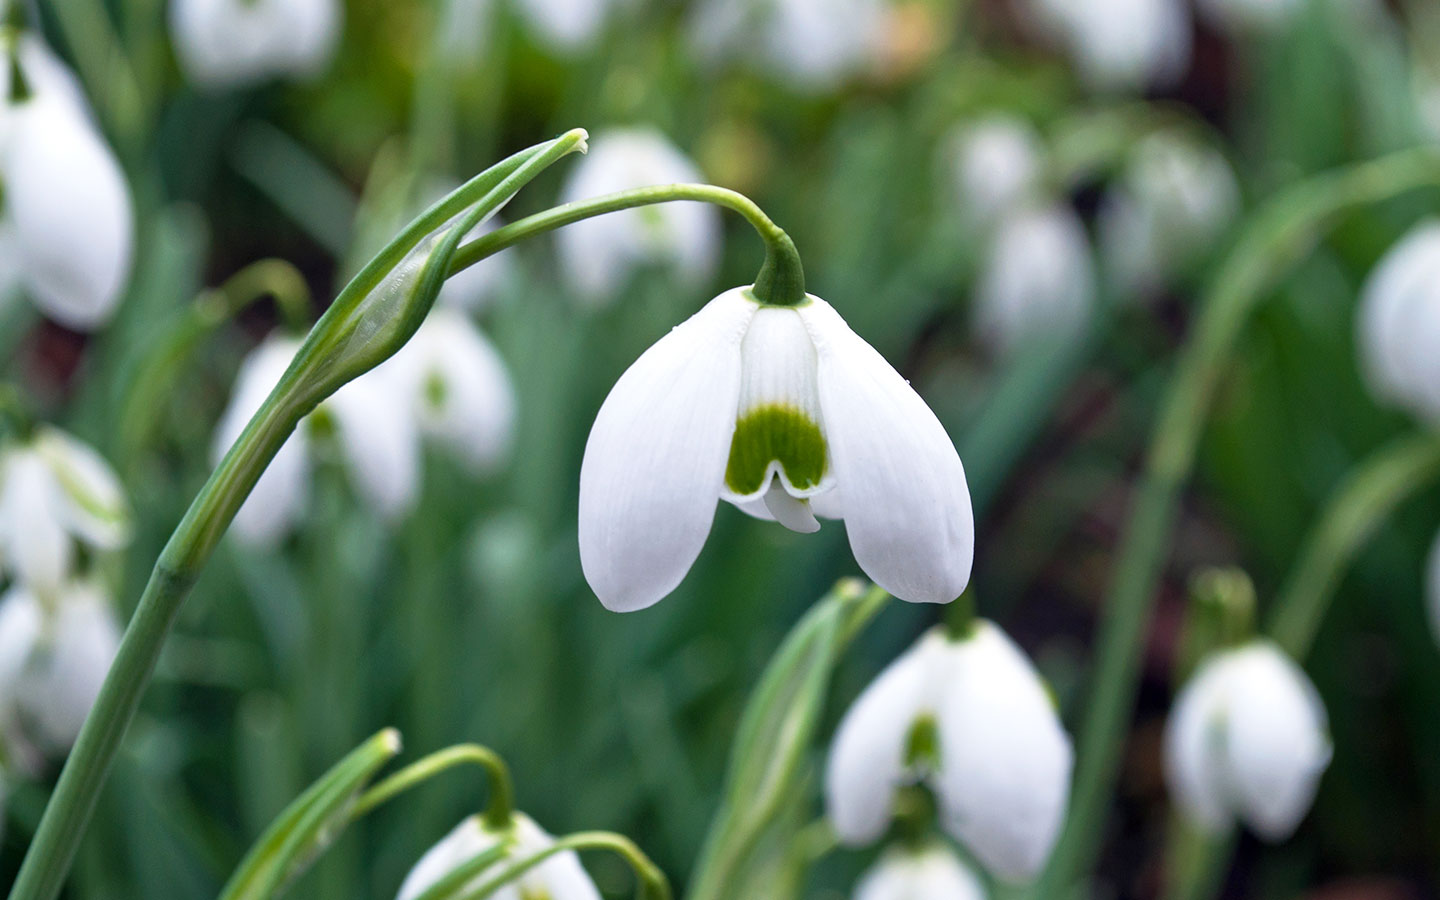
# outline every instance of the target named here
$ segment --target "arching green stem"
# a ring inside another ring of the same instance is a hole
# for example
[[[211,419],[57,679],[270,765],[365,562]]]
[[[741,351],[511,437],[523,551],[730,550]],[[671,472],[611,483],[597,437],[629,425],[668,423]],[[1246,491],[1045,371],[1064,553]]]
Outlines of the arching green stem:
[[[485,769],[489,780],[489,794],[484,819],[485,825],[493,831],[509,827],[513,814],[513,787],[507,766],[498,754],[486,747],[474,744],[464,744],[450,747],[427,756],[386,778],[359,797],[350,811],[351,820],[359,818],[401,793],[457,765],[477,765]]]
[[[550,847],[514,863],[472,891],[461,895],[462,900],[484,900],[505,885],[511,883],[553,856],[566,851],[607,850],[620,856],[631,868],[637,878],[637,898],[644,900],[671,900],[672,894],[668,880],[664,874],[633,841],[621,835],[600,831],[573,833],[559,839]]]
[[[502,249],[529,238],[594,216],[647,205],[686,200],[714,203],[740,213],[757,231],[765,244],[766,257],[752,289],[757,300],[772,305],[791,306],[801,304],[806,297],[803,267],[793,241],[750,199],[732,190],[706,184],[673,184],[639,188],[558,206],[502,227],[461,247],[456,255],[451,275]]]
[[[1046,871],[1034,889],[1034,896],[1061,896],[1091,870],[1100,846],[1138,683],[1143,645],[1161,566],[1166,555],[1180,493],[1188,481],[1210,406],[1229,367],[1238,341],[1253,312],[1275,280],[1310,249],[1326,223],[1351,210],[1425,186],[1440,186],[1440,152],[1424,148],[1404,151],[1307,180],[1272,198],[1251,220],[1202,299],[1199,317],[1186,343],[1162,407],[1122,540],[1097,639],[1097,657],[1088,704],[1080,726],[1075,784],[1066,826]]]

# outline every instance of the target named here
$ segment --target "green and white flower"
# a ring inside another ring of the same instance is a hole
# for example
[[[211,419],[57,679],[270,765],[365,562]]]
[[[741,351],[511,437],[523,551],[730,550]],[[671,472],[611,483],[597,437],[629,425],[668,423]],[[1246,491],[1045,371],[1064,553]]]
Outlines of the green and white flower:
[[[1316,690],[1300,668],[1273,643],[1258,640],[1241,647],[1216,653],[1201,664],[1177,698],[1165,732],[1166,775],[1173,797],[1187,817],[1205,829],[1217,831],[1228,827],[1238,818],[1268,842],[1287,839],[1311,807],[1320,778],[1332,758],[1326,713]]]
[[[680,583],[704,546],[719,499],[803,533],[819,529],[816,517],[843,518],[857,563],[875,582],[903,600],[946,603],[962,593],[968,581],[973,555],[973,515],[962,463],[943,426],[911,386],[824,301],[810,294],[796,308],[761,305],[745,287],[721,294],[645,352],[620,378],[600,409],[587,443],[580,473],[579,550],[586,578],[604,605],[619,612],[640,609],[659,601]]]
[[[1025,205],[1006,211],[990,241],[975,293],[976,329],[986,344],[1003,357],[1037,338],[1068,337],[1081,333],[1093,314],[1095,302],[1095,276],[1090,245],[1083,225],[1069,206],[1057,203],[1039,206]]]
[[[0,447],[0,573],[45,595],[53,594],[75,574],[77,544],[95,552],[120,549],[130,538],[130,515],[124,492],[115,473],[95,450],[56,428],[41,425],[30,439]]]
[[[1192,26],[1187,5],[1181,0],[1030,0],[1027,7],[1040,34],[1065,47],[1081,77],[1094,89],[1108,91],[1139,91],[1172,85],[1181,77],[1189,65],[1192,49]]]
[[[1381,402],[1403,408],[1432,424],[1440,424],[1440,219],[1423,221],[1387,251],[1365,282],[1360,301],[1357,333],[1362,370],[1373,395]]]
[[[254,83],[271,77],[304,78],[316,76],[327,67],[338,43],[343,12],[338,0],[170,0],[169,26],[180,64],[191,81],[209,88],[226,88]]]
[[[502,858],[478,874],[464,889],[473,892],[511,864],[546,850],[555,844],[552,837],[525,814],[515,814],[511,827],[501,830],[490,829],[478,815],[467,818],[422,856],[403,881],[396,900],[413,900],[466,862],[507,840],[512,844]],[[502,887],[490,896],[496,900],[601,900],[600,894],[573,851],[566,850],[555,854],[528,871],[516,881]]]
[[[854,900],[985,900],[986,896],[983,886],[974,873],[962,863],[951,849],[937,842],[919,848],[893,847],[885,852],[875,864],[861,876],[853,896]]]
[[[765,69],[793,89],[827,91],[877,63],[884,34],[885,3],[880,0],[708,0],[698,6],[691,27],[692,44],[699,58],[711,64],[738,56]]]
[[[880,839],[892,819],[898,790],[921,780],[932,788],[938,801],[942,826],[996,876],[1013,882],[1033,878],[1045,864],[1062,825],[1068,800],[1073,754],[1070,740],[1061,725],[1051,696],[1023,652],[994,624],[981,620],[965,638],[954,639],[936,628],[885,669],[864,691],[844,716],[830,751],[825,783],[826,812],[842,843],[861,846]]]

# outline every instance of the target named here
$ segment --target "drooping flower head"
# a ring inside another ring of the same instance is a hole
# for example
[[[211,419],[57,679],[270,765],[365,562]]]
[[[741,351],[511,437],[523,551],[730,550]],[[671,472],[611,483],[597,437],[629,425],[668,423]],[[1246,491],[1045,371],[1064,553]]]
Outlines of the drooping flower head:
[[[935,629],[883,671],[858,698],[843,718],[830,752],[825,783],[826,812],[841,841],[852,846],[873,843],[883,835],[893,815],[897,792],[906,785],[924,780],[936,794],[943,827],[999,878],[1018,882],[1034,877],[1045,863],[1059,833],[1067,804],[1073,753],[1048,692],[1026,657],[995,624],[978,620],[969,636],[956,640]]]
[[[792,88],[811,91],[828,90],[879,61],[883,51],[885,4],[879,0],[709,0],[699,6],[690,30],[697,57],[711,63],[737,57],[756,63]]]
[[[337,0],[170,0],[170,30],[182,68],[191,80],[208,88],[240,87],[272,77],[307,78],[320,74],[329,63],[338,42],[343,11]]]
[[[1007,211],[1001,218],[989,246],[976,289],[976,328],[987,344],[1003,357],[1036,337],[1072,336],[1081,332],[1094,311],[1095,278],[1090,246],[1083,224],[1070,207],[1058,203],[1044,206],[1027,205]]]
[[[515,814],[511,827],[499,830],[488,827],[479,815],[469,817],[423,855],[406,877],[397,896],[397,900],[413,900],[468,861],[506,841],[512,844],[502,858],[478,874],[461,893],[474,891],[509,865],[552,847],[555,840],[525,814]],[[573,851],[558,852],[527,872],[515,882],[504,886],[491,896],[499,900],[528,900],[533,897],[548,900],[601,900],[600,894]]]
[[[531,34],[550,50],[562,54],[574,54],[591,48],[601,35],[608,19],[625,0],[511,0]]]
[[[638,265],[665,264],[689,284],[700,285],[708,281],[716,266],[720,248],[720,212],[708,203],[679,202],[626,210],[574,223],[558,233],[556,240],[562,276],[579,298],[594,304],[608,303],[625,285]],[[647,127],[604,131],[590,140],[587,156],[575,166],[562,191],[562,201],[568,202],[649,185],[702,181],[698,168],[660,133]]]
[[[937,842],[918,848],[892,847],[860,878],[853,896],[854,900],[985,900],[986,894],[978,878],[960,861],[952,850]]]
[[[1311,807],[1320,778],[1332,757],[1325,710],[1309,678],[1278,647],[1266,641],[1255,641],[1241,647],[1216,653],[1202,664],[1179,694],[1167,725],[1165,740],[1166,775],[1174,798],[1188,818],[1204,828],[1220,831],[1240,819],[1265,840],[1280,841],[1288,837]]]
[[[645,352],[620,378],[600,409],[587,443],[580,473],[579,543],[582,566],[593,591],[610,610],[627,611],[645,608],[672,592],[695,561],[708,535],[719,499],[803,533],[818,530],[817,516],[844,519],[854,557],[871,579],[899,598],[920,602],[949,602],[967,585],[973,556],[973,516],[962,464],[943,426],[909,384],[824,301],[809,294],[797,307],[762,305],[746,287],[721,294]]]
[[[1184,0],[1028,0],[1027,10],[1037,31],[1066,48],[1083,80],[1094,89],[1131,92],[1169,86],[1179,79],[1189,65],[1191,50],[1191,22]]]
[[[1034,201],[1041,184],[1044,166],[1041,138],[1027,122],[1006,113],[992,113],[982,118],[957,126],[948,143],[957,206],[974,226],[991,226],[1005,213]]]
[[[1399,406],[1433,424],[1440,424],[1440,220],[1427,220],[1414,228],[1385,254],[1365,282],[1360,301],[1357,333],[1362,371],[1373,394],[1383,403]]]

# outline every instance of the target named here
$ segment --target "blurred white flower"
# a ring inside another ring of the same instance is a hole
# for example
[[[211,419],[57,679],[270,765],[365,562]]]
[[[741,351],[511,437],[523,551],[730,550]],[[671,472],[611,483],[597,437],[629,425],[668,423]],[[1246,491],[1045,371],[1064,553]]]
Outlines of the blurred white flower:
[[[73,743],[100,689],[119,644],[120,629],[110,605],[98,587],[87,582],[69,582],[47,605],[24,586],[13,586],[0,600],[0,622],[9,633],[0,642],[0,707],[13,714],[23,727],[51,752],[63,752]]]
[[[1028,10],[1038,31],[1067,49],[1082,78],[1093,88],[1101,90],[1134,91],[1168,86],[1179,80],[1189,65],[1192,39],[1190,18],[1184,0],[1028,0]]]
[[[936,842],[917,850],[897,847],[890,849],[860,878],[852,900],[985,900],[986,894],[977,877],[958,859],[953,851]]]
[[[1223,28],[1236,32],[1273,30],[1285,24],[1303,9],[1305,0],[1197,0],[1197,8],[1209,21]]]
[[[246,85],[272,77],[305,78],[317,76],[328,66],[338,43],[343,12],[339,0],[170,0],[169,19],[170,31],[180,63],[188,78],[209,89]]]
[[[1121,178],[1104,197],[1099,215],[1099,234],[1108,275],[1126,296],[1145,297],[1159,291],[1167,279],[1208,252],[1239,210],[1239,190],[1233,170],[1218,151],[1175,134],[1160,132],[1145,137],[1134,148]]]
[[[1428,556],[1425,579],[1426,578],[1427,605],[1432,631],[1437,642],[1440,643],[1440,534],[1437,535]]]
[[[397,381],[417,412],[419,426],[424,435],[440,441],[478,472],[489,472],[502,463],[512,444],[515,412],[515,392],[503,360],[484,334],[459,310],[437,307],[430,313],[410,341],[378,370]]]
[[[692,44],[699,58],[711,63],[734,56],[746,57],[770,70],[790,86],[806,90],[827,90],[879,61],[884,33],[884,0],[710,0],[700,5],[691,25]]]
[[[43,314],[68,327],[84,330],[99,326],[110,318],[128,278],[132,258],[134,226],[130,192],[118,163],[94,125],[74,75],[37,40],[21,38],[17,55],[28,97],[12,100],[9,67],[2,80],[5,100],[0,108],[0,181],[5,185],[0,204],[0,257],[7,259],[12,281],[22,287]]]
[[[231,531],[244,543],[262,545],[274,543],[296,526],[308,505],[311,453],[317,430],[332,438],[357,493],[381,516],[392,521],[410,509],[418,491],[420,472],[419,436],[413,403],[398,381],[379,370],[373,370],[344,385],[296,428],[266,469],[234,519]],[[300,345],[298,340],[273,335],[262,343],[242,363],[230,402],[217,428],[212,452],[216,462],[227,452],[284,374]]]
[[[569,54],[590,48],[600,36],[607,20],[619,6],[622,0],[513,0],[521,17],[538,40],[556,52]]]
[[[818,531],[817,515],[843,519],[855,559],[871,579],[902,600],[949,603],[966,588],[973,555],[973,517],[963,466],[943,426],[911,386],[824,301],[811,295],[797,307],[761,306],[744,287],[720,295],[646,351],[619,379],[599,411],[587,443],[580,473],[579,548],[585,576],[602,603],[612,610],[631,611],[653,604],[678,586],[705,543],[719,498],[799,532]]]
[[[1043,173],[1043,149],[1039,135],[1027,122],[1006,113],[996,113],[958,126],[948,145],[952,157],[957,206],[975,226],[988,226],[1006,212],[1031,202],[1039,188]]]
[[[999,878],[1014,881],[1033,878],[1046,862],[1064,820],[1074,753],[1049,693],[1023,652],[996,626],[981,619],[969,636],[956,640],[934,629],[881,673],[846,712],[830,750],[825,786],[827,813],[842,843],[864,845],[881,837],[892,817],[897,791],[906,784],[924,780],[935,790],[944,828]]]
[[[1095,296],[1095,277],[1089,242],[1083,224],[1068,206],[1056,204],[1045,206],[1024,206],[1005,214],[990,242],[975,291],[976,327],[985,342],[1001,355],[1009,354],[1034,338],[1079,334],[1092,316]]]
[[[1403,408],[1434,425],[1440,425],[1440,219],[1423,221],[1387,251],[1366,280],[1359,303],[1357,333],[1362,371],[1376,400]]]
[[[623,288],[637,265],[667,263],[684,282],[699,286],[711,279],[720,253],[720,212],[709,203],[676,202],[625,210],[577,222],[559,231],[556,238],[562,275],[580,298],[595,305],[609,302]],[[565,203],[643,186],[703,181],[697,167],[662,135],[651,128],[606,131],[591,139],[587,156],[574,167],[561,193]]]
[[[1331,758],[1326,713],[1312,684],[1295,663],[1270,642],[1256,641],[1242,647],[1213,654],[1198,669],[1178,696],[1165,732],[1166,777],[1175,800],[1186,816],[1205,829],[1221,830],[1239,819],[1267,841],[1282,841],[1292,833],[1311,806],[1321,777]]]
[[[0,572],[42,594],[51,595],[75,574],[75,542],[97,551],[112,550],[123,546],[129,538],[129,512],[124,492],[115,473],[96,451],[56,428],[40,425],[31,440],[9,444],[0,449]]]
[[[525,814],[515,814],[511,829],[500,831],[490,830],[478,816],[469,817],[423,855],[404,879],[396,900],[413,900],[466,862],[508,840],[514,842],[499,861],[484,869],[461,892],[475,891],[489,879],[497,876],[509,865],[532,856],[553,846],[554,839]],[[496,900],[525,900],[530,897],[548,900],[601,900],[601,895],[582,866],[576,852],[565,850],[554,855],[491,895]]]

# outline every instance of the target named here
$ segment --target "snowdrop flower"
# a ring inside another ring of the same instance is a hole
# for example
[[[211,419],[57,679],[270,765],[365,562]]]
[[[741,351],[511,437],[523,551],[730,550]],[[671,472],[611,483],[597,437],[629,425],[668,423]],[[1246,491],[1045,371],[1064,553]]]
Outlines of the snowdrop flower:
[[[14,279],[44,314],[65,326],[84,330],[102,325],[112,314],[128,278],[133,250],[133,213],[129,190],[117,161],[92,122],[74,76],[38,42],[21,39],[16,56],[29,96],[5,101],[0,113],[0,180],[6,188],[0,202],[0,255],[10,260]],[[6,98],[12,90],[8,70],[3,80]]]
[[[1089,319],[1094,304],[1095,280],[1090,248],[1083,225],[1068,206],[1057,205],[1024,207],[1005,215],[993,237],[976,287],[976,328],[985,340],[1002,355],[1010,353],[1032,338],[1051,335],[1072,335],[1081,331]]]
[[[619,0],[515,0],[518,12],[535,37],[552,50],[564,54],[571,54],[587,49],[595,44],[608,18],[619,4]]]
[[[0,451],[0,572],[42,594],[53,594],[74,572],[76,542],[96,551],[114,550],[124,545],[129,538],[129,512],[124,493],[114,472],[96,451],[56,428],[39,426],[32,439],[8,445]]]
[[[1366,280],[1359,303],[1357,333],[1362,370],[1373,395],[1383,403],[1399,406],[1434,424],[1440,424],[1440,219],[1423,222],[1388,250]]]
[[[977,877],[947,847],[934,843],[917,850],[896,848],[889,849],[861,878],[854,893],[854,900],[985,900],[986,894]]]
[[[557,234],[559,260],[563,277],[580,298],[596,305],[609,302],[639,264],[672,263],[677,276],[694,285],[706,283],[715,269],[720,251],[720,214],[712,205],[696,202],[679,202],[620,211],[571,224]],[[591,139],[587,156],[574,167],[562,193],[562,201],[569,202],[648,185],[702,181],[702,177],[696,166],[656,130],[645,128],[608,131]]]
[[[1428,558],[1426,570],[1426,583],[1428,602],[1428,608],[1432,629],[1437,642],[1440,642],[1440,534],[1437,534],[1436,540],[1432,545]]]
[[[461,311],[438,307],[431,312],[408,343],[378,370],[395,379],[417,413],[421,434],[440,441],[478,472],[491,471],[503,461],[512,443],[515,409],[514,391],[505,365],[495,348]]]
[[[905,784],[923,780],[936,792],[943,827],[998,877],[1011,881],[1033,878],[1043,866],[1057,838],[1067,804],[1073,755],[1070,740],[1061,727],[1052,699],[1027,658],[996,625],[978,620],[971,635],[957,640],[933,629],[878,676],[845,714],[831,748],[825,782],[826,811],[841,841],[854,846],[881,838],[891,818],[897,792]]]
[[[1173,795],[1186,815],[1205,829],[1220,830],[1239,818],[1267,841],[1282,841],[1292,833],[1311,806],[1320,777],[1331,759],[1326,713],[1312,684],[1295,663],[1270,642],[1258,641],[1214,655],[1204,662],[1179,694],[1167,725],[1165,737],[1166,775]]]
[[[1178,80],[1188,67],[1191,53],[1191,26],[1184,0],[1030,0],[1030,8],[1040,31],[1066,47],[1083,79],[1093,88],[1103,90],[1136,91],[1151,87],[1166,87]]]
[[[909,601],[948,602],[965,590],[973,555],[973,516],[962,464],[943,426],[910,385],[824,301],[810,294],[796,307],[761,305],[745,287],[721,294],[645,352],[620,378],[600,409],[586,445],[580,473],[579,546],[584,575],[603,604],[615,611],[639,610],[660,600],[678,585],[704,546],[719,498],[799,532],[818,531],[817,515],[843,519],[855,559],[872,580],[896,596]]]
[[[225,88],[253,83],[271,77],[309,78],[320,74],[328,65],[338,42],[343,11],[338,0],[170,0],[169,27],[180,63],[188,78],[207,88]]]
[[[1043,174],[1043,149],[1039,136],[1029,124],[1008,114],[996,113],[979,120],[959,126],[951,141],[955,188],[959,206],[976,225],[990,225],[1004,213],[1032,199]]]
[[[47,614],[37,595],[23,587],[12,587],[0,601],[0,623],[16,631],[0,642],[0,706],[13,707],[28,732],[32,730],[42,745],[55,752],[63,752],[74,742],[103,682],[120,643],[120,628],[106,598],[96,586],[87,582],[69,582],[53,602],[53,611]]]
[[[318,433],[332,432],[338,452],[359,495],[381,516],[391,521],[410,509],[418,491],[420,469],[419,436],[411,402],[399,381],[376,369],[344,385],[301,424],[276,454],[233,520],[232,531],[242,542],[254,545],[274,544],[297,524],[309,503],[310,455]],[[298,340],[273,336],[260,344],[242,363],[232,398],[216,430],[213,455],[217,462],[227,452],[284,374],[300,345]]]
[[[726,57],[748,55],[792,86],[808,90],[829,90],[859,71],[874,64],[881,56],[886,6],[881,0],[711,0],[700,7],[691,27],[692,43],[700,59],[713,62]]]
[[[1287,23],[1303,8],[1304,0],[1197,0],[1197,8],[1208,20],[1223,28],[1236,32],[1273,30]]]
[[[498,874],[509,864],[530,857],[551,847],[555,840],[526,815],[516,813],[511,830],[499,831],[488,828],[479,816],[469,817],[422,856],[404,880],[396,900],[414,900],[461,865],[509,838],[514,843],[502,859],[478,874],[461,893],[473,891]],[[576,853],[567,850],[550,857],[492,895],[497,900],[524,900],[528,898],[544,898],[548,900],[601,900],[601,895],[582,866]]]
[[[1174,134],[1158,133],[1146,136],[1135,148],[1121,180],[1103,200],[1099,218],[1101,242],[1110,276],[1128,296],[1142,296],[1156,293],[1171,274],[1194,262],[1212,246],[1239,210],[1239,190],[1233,170],[1218,152]]]

